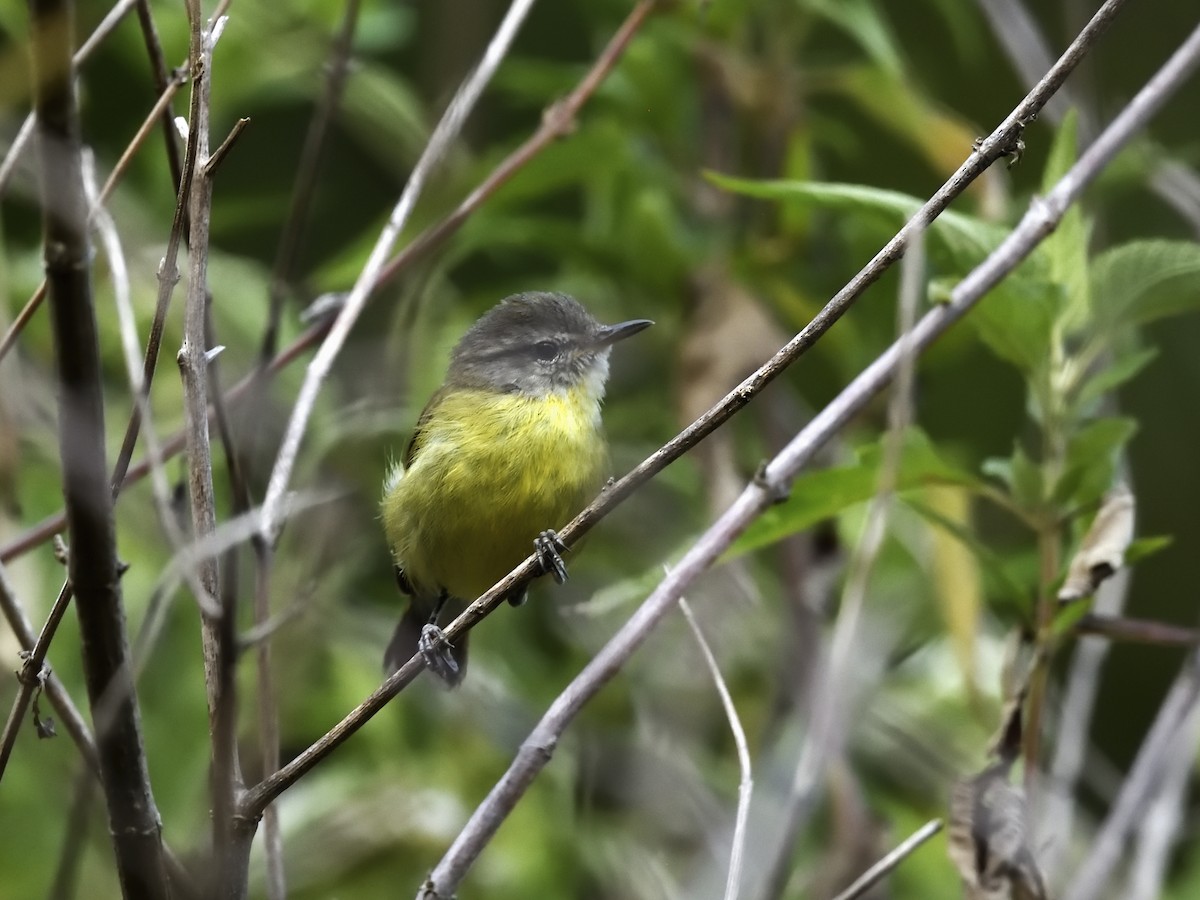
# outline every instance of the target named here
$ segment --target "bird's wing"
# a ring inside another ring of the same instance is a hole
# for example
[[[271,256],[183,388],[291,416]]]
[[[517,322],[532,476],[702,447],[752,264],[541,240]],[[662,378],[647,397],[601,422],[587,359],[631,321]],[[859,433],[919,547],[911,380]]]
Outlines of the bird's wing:
[[[417,421],[411,438],[405,449],[402,459],[402,465],[407,469],[417,457],[424,443],[424,427],[432,416],[446,395],[446,389],[444,386],[436,391],[426,404]]]

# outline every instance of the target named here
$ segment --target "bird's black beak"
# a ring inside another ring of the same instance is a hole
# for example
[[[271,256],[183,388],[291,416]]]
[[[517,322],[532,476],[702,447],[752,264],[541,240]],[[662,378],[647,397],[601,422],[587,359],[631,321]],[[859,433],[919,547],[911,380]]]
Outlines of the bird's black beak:
[[[600,347],[608,346],[635,334],[654,324],[653,320],[637,319],[612,325],[602,326],[596,333],[593,346]]]

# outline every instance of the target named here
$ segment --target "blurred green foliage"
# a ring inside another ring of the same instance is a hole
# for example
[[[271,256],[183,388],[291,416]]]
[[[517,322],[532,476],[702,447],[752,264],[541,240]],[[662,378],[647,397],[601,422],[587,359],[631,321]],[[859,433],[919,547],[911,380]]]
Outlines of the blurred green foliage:
[[[274,560],[272,606],[299,614],[272,638],[285,760],[325,732],[379,683],[379,658],[400,606],[377,516],[379,485],[466,325],[505,294],[528,289],[568,290],[606,321],[646,315],[658,326],[616,352],[605,417],[619,474],[653,451],[809,321],[1025,93],[977,5],[940,0],[718,0],[667,5],[645,25],[566,137],[539,154],[444,243],[375,296],[323,391],[294,483],[333,495],[290,522]],[[1174,544],[1140,563],[1127,604],[1131,615],[1194,623],[1188,548],[1196,539],[1200,256],[1190,225],[1148,186],[1163,161],[1200,164],[1194,111],[1181,94],[1029,260],[919,362],[915,428],[906,438],[889,536],[873,577],[847,751],[826,781],[816,819],[792,853],[789,897],[823,897],[944,807],[952,778],[979,766],[998,717],[1004,635],[1035,620],[1038,529],[1055,528],[1067,558],[1119,468],[1139,497],[1139,535],[1173,535]],[[291,897],[409,896],[501,773],[534,721],[744,480],[894,337],[897,276],[887,274],[820,343],[728,427],[609,516],[574,559],[566,587],[538,586],[526,608],[499,610],[475,634],[471,676],[452,694],[422,679],[280,801]],[[573,726],[554,760],[473,870],[462,896],[630,898],[719,896],[738,777],[732,739],[688,629],[672,620]],[[879,476],[883,403],[861,417],[690,597],[729,681],[756,758],[750,872],[768,867],[799,744],[816,649],[837,601],[843,546],[854,546]],[[328,137],[295,271],[287,273],[283,342],[301,333],[300,310],[318,294],[351,284],[443,106],[504,10],[499,2],[367,3],[356,27],[351,71]],[[243,115],[252,121],[216,176],[210,278],[223,384],[254,367],[267,314],[270,277],[306,132],[344,6],[333,0],[244,6],[235,0],[213,66],[215,140]],[[631,5],[605,0],[539,5],[473,119],[423,197],[405,239],[439,220],[537,126],[544,108],[575,86]],[[200,860],[208,835],[208,742],[196,606],[176,588],[143,664],[139,696],[155,793],[172,848]],[[49,321],[39,312],[0,369],[0,546],[60,507]],[[929,230],[928,304],[937,303],[1074,160],[1082,125],[1045,116],[1027,129],[1024,161],[989,171]],[[56,876],[79,765],[67,738],[39,742],[26,726],[0,788],[0,898],[42,896]],[[1132,4],[1070,82],[1102,122],[1111,117],[1194,23],[1191,1]],[[102,173],[112,168],[156,96],[137,24],[130,16],[81,71],[84,134]],[[157,131],[139,151],[110,203],[127,253],[141,335],[147,332],[175,196]],[[1095,758],[1127,765],[1181,656],[1177,650],[1118,647],[1105,671],[1091,736]],[[7,326],[42,275],[30,156],[0,199],[0,325]],[[171,553],[144,482],[126,491],[117,508],[130,631],[138,634]],[[303,358],[278,374],[262,402],[233,408],[239,453],[259,499],[302,373]],[[0,147],[8,145],[28,107],[27,20],[20,0],[0,0]],[[95,281],[109,403],[110,459],[131,408],[105,257],[96,256]],[[898,869],[891,896],[929,900],[961,896],[940,837]],[[156,431],[165,436],[182,424],[181,391],[171,358],[182,337],[179,287],[152,396]],[[117,895],[103,813],[93,804],[76,873],[82,897]],[[63,575],[47,545],[8,566],[32,620],[40,623]],[[1091,769],[1076,789],[1077,833],[1053,837],[1074,853],[1110,797],[1111,783]],[[1084,3],[1027,4],[1056,49],[1074,36]],[[54,669],[82,703],[78,631],[69,616],[50,653]],[[252,780],[259,772],[252,661],[241,664],[243,765]],[[169,64],[183,62],[188,30],[179,4],[151,3]],[[1168,896],[1192,897],[1200,884],[1200,856],[1182,847]],[[247,552],[235,577],[248,625],[255,573]],[[215,452],[222,517],[232,509],[223,453]],[[0,628],[0,668],[16,667],[16,642]],[[8,709],[16,683],[0,679],[0,708]],[[80,9],[83,34],[105,9]],[[262,894],[262,859],[256,847],[253,890]]]

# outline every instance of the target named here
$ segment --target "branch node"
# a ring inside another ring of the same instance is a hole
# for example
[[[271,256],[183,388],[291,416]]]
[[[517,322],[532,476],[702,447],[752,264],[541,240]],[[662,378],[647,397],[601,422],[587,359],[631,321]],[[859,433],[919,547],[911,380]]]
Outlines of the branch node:
[[[225,139],[202,167],[201,172],[205,178],[212,178],[215,171],[223,161],[245,128],[250,122],[249,117],[242,117],[235,124]]]
[[[772,505],[781,504],[789,499],[791,491],[790,484],[785,480],[774,478],[768,473],[768,460],[762,460],[752,479],[753,484],[762,490],[767,496]]]

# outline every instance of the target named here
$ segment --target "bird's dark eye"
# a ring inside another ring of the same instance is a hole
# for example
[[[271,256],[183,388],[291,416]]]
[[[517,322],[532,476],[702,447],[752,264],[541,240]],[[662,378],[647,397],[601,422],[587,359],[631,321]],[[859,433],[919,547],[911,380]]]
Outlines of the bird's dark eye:
[[[559,345],[552,341],[544,340],[536,343],[533,347],[533,353],[536,359],[543,361],[549,361],[554,359],[559,353]]]

